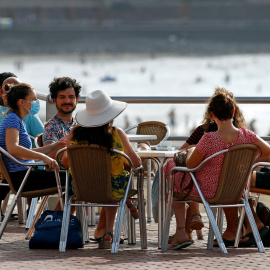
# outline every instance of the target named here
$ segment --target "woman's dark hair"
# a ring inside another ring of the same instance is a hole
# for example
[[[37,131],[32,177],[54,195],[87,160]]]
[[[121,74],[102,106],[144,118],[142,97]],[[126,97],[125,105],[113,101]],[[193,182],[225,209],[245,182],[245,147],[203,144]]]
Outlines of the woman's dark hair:
[[[76,97],[78,98],[81,90],[81,86],[79,84],[76,80],[69,77],[55,77],[53,81],[49,84],[50,94],[52,99],[56,99],[59,91],[66,90],[64,89],[70,88],[74,88]]]
[[[8,105],[11,109],[9,112],[11,111],[17,113],[15,114],[19,115],[18,100],[21,99],[26,99],[26,98],[29,94],[29,92],[34,90],[34,87],[28,84],[24,83],[20,83],[16,85],[8,84],[5,85],[5,94],[7,99]]]
[[[236,102],[232,93],[223,88],[216,88],[215,93],[210,99],[208,103],[208,106],[206,110],[203,122],[203,124],[205,132],[213,131],[217,131],[217,127],[216,123],[212,120],[212,114],[214,114],[218,119],[223,120],[227,120],[233,118],[233,123],[235,127],[239,128],[244,127],[242,128],[246,128],[246,124],[243,115]]]
[[[112,133],[113,128],[110,122],[106,124],[98,127],[86,127],[78,126],[74,128],[72,140],[76,141],[80,144],[88,144],[88,145],[92,144],[96,144],[106,148],[109,152],[113,149],[113,145],[114,141]]]

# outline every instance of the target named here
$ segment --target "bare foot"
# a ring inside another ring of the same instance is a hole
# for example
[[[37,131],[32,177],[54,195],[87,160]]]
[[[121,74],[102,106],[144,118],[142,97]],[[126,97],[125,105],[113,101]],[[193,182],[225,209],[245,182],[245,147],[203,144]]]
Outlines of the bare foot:
[[[176,232],[171,243],[169,244],[168,245],[168,249],[171,249],[180,244],[183,243],[190,241],[190,240],[187,235],[185,231],[185,227],[178,227],[176,230]]]

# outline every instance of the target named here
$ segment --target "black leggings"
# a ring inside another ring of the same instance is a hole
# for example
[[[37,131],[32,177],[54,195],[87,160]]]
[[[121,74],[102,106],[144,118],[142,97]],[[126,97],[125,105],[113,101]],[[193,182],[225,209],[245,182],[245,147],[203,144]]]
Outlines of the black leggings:
[[[270,190],[270,170],[268,168],[264,167],[258,172],[256,172],[256,180],[255,187],[258,188]]]
[[[53,187],[57,187],[55,175],[54,171],[45,170],[41,170],[34,168],[33,168],[30,173],[22,192],[29,191],[45,189]],[[18,190],[20,186],[27,171],[28,170],[23,170],[25,171],[11,172],[9,174],[12,182],[15,189],[16,190]],[[64,171],[60,171],[59,176],[60,174],[60,181],[62,186],[65,186],[65,180],[66,172]]]

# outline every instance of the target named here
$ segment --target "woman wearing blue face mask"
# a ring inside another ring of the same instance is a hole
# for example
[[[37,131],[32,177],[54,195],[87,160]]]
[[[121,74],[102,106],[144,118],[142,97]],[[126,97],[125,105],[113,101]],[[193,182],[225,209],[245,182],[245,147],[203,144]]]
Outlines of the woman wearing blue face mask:
[[[27,163],[31,163],[35,160],[41,160],[48,165],[48,170],[43,170],[33,169],[30,174],[23,191],[29,191],[39,189],[45,189],[51,187],[56,187],[56,183],[54,171],[51,171],[56,168],[59,172],[59,167],[56,161],[47,155],[52,151],[64,147],[66,144],[64,139],[53,144],[35,149],[31,149],[31,140],[27,132],[23,119],[29,114],[34,115],[39,111],[40,105],[33,87],[29,84],[22,83],[15,85],[6,84],[5,86],[6,98],[10,109],[0,125],[0,146],[14,157]],[[23,179],[28,168],[27,166],[23,166],[13,161],[2,153],[1,155],[4,163],[8,171],[15,189],[18,189]],[[5,197],[7,191],[0,191],[0,199]],[[65,174],[60,173],[61,181],[65,182]]]

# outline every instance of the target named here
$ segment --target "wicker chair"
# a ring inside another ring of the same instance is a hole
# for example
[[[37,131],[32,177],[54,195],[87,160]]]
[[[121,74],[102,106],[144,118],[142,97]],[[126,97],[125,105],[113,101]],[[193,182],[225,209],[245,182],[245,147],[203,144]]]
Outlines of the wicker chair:
[[[252,171],[253,164],[260,151],[257,146],[248,144],[243,144],[230,147],[229,149],[223,150],[212,155],[203,161],[200,165],[193,169],[189,169],[185,167],[175,167],[170,174],[168,197],[166,204],[166,214],[164,228],[164,236],[162,240],[162,251],[167,251],[170,221],[170,213],[173,197],[174,173],[181,171],[189,173],[198,191],[200,198],[188,196],[185,200],[194,201],[203,203],[211,225],[208,238],[208,249],[213,249],[213,230],[216,237],[222,253],[228,253],[222,239],[220,231],[211,208],[219,208],[219,215],[222,211],[222,208],[227,207],[241,207],[242,210],[238,227],[237,237],[235,241],[235,247],[238,247],[240,231],[243,223],[244,213],[246,213],[252,227],[252,229],[257,245],[260,252],[264,252],[264,248],[255,222],[248,201],[247,195],[248,189],[246,191],[247,184]],[[204,165],[209,160],[223,153],[224,157],[222,169],[218,186],[215,196],[210,199],[205,199],[195,178],[194,172]],[[243,203],[240,202],[244,192]]]
[[[119,206],[115,228],[115,233],[113,239],[112,253],[117,253],[118,251],[122,225],[126,199],[134,172],[138,172],[138,202],[141,244],[141,248],[146,250],[147,246],[146,227],[143,190],[142,171],[142,167],[135,168],[127,155],[120,151],[114,149],[112,151],[124,157],[128,161],[131,168],[130,176],[125,195],[123,199],[116,199],[112,196],[111,177],[111,158],[107,150],[96,145],[69,145],[69,146],[58,151],[57,156],[67,149],[68,155],[76,196],[73,198],[68,198],[68,193],[66,193],[62,227],[60,240],[59,251],[61,252],[65,252],[68,231],[69,217],[71,206],[88,206],[92,207],[101,206]]]
[[[15,158],[6,151],[0,146],[0,153],[4,154],[14,161],[24,166],[28,166],[29,168],[18,190],[15,189],[11,180],[9,174],[0,154],[0,170],[2,175],[7,182],[10,188],[14,195],[15,195],[2,223],[0,229],[0,238],[1,238],[5,229],[9,219],[20,197],[30,198],[34,198],[44,196],[40,206],[38,210],[30,228],[27,234],[26,239],[30,238],[34,230],[34,225],[40,216],[43,210],[48,199],[49,195],[53,195],[58,193],[61,205],[63,205],[62,198],[62,187],[61,187],[58,173],[55,170],[56,180],[57,184],[55,188],[49,188],[40,190],[28,191],[22,192],[24,186],[31,171],[34,166],[45,166],[46,164],[42,162],[32,163],[26,163],[22,162]]]
[[[36,136],[34,139],[34,141],[36,148],[42,147],[43,145],[43,140],[42,139],[43,133],[41,133],[37,135]]]
[[[170,134],[170,129],[168,125],[161,122],[155,121],[146,121],[148,122],[143,122],[136,125],[134,125],[124,130],[126,133],[135,128],[137,128],[136,133],[136,134],[151,135],[156,135],[158,139],[154,140],[149,140],[150,147],[155,149],[161,142],[167,140]],[[144,160],[143,163],[144,170],[146,174],[147,180],[147,221],[151,223],[151,212],[152,214],[151,207],[151,170],[155,167],[155,163],[148,159],[149,160]],[[156,171],[154,168],[154,172]]]
[[[151,147],[155,147],[159,145],[161,141],[166,141],[170,134],[170,129],[168,125],[161,122],[155,121],[146,121],[148,122],[143,122],[136,125],[134,125],[124,130],[126,133],[135,128],[137,128],[136,133],[137,134],[152,135],[156,135],[158,139],[154,140],[150,140],[149,142],[151,146]]]

